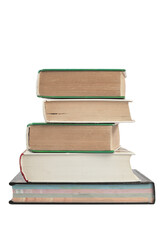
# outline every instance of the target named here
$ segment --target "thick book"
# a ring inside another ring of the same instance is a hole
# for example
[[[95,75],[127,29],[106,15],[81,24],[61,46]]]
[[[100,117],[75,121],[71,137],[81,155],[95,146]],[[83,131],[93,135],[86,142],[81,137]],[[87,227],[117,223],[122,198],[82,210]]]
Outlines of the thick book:
[[[119,127],[118,124],[106,124],[108,123],[100,124],[92,123],[88,124],[72,123],[33,123],[28,125],[27,130],[27,149],[33,152],[99,152],[103,153],[108,152],[113,152],[120,147]]]
[[[74,183],[81,182],[125,182],[123,181],[132,182],[139,180],[134,174],[131,168],[130,163],[130,159],[133,153],[122,148],[121,148],[113,153],[103,153],[105,154],[97,153],[37,153],[33,153],[26,150],[20,157],[20,166],[21,172],[27,182],[32,182],[76,182]]]
[[[125,98],[125,79],[126,75],[125,73],[125,69],[43,69],[38,72],[37,91],[37,96],[45,98]]]
[[[140,181],[134,182],[121,182],[87,183],[38,183],[37,182],[33,183],[26,182],[20,172],[10,183],[13,191],[13,199],[8,203],[13,204],[121,204],[134,204],[132,203],[141,204],[153,204],[155,201],[155,190],[154,183],[142,174],[136,170],[133,170],[133,172]]]
[[[129,102],[131,101],[115,99],[114,100],[104,99],[87,99],[89,100],[81,99],[64,99],[66,100],[58,99],[60,100],[54,99],[56,100],[49,101],[45,101],[44,104],[44,117],[46,122],[70,122],[96,123],[108,123],[115,122],[113,123],[126,122],[132,122],[132,121],[129,108]]]

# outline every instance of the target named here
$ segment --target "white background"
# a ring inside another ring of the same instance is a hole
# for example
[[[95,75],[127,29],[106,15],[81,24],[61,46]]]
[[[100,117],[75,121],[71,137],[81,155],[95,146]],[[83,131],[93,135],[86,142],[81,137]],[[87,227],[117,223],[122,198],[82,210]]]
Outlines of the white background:
[[[146,0],[96,1],[92,0],[42,1],[16,1],[0,1],[0,22],[1,26],[0,51],[1,68],[0,73],[1,122],[0,126],[1,156],[0,180],[1,196],[0,212],[1,218],[1,229],[0,233],[4,239],[40,239],[111,239],[132,239],[159,239],[160,183],[160,159],[159,155],[160,137],[160,116],[159,112],[160,98],[160,2],[155,0],[150,1]],[[131,162],[132,167],[140,171],[154,181],[156,185],[156,205],[150,205],[26,205],[9,205],[8,201],[12,196],[12,190],[8,183],[19,171],[19,156],[26,147],[26,124],[33,122],[43,122],[42,105],[43,99],[36,98],[36,80],[38,70],[44,68],[123,68],[127,69],[126,88],[126,98],[134,101],[130,104],[132,117],[137,123],[121,124],[120,128],[121,140],[121,145],[136,153]]]

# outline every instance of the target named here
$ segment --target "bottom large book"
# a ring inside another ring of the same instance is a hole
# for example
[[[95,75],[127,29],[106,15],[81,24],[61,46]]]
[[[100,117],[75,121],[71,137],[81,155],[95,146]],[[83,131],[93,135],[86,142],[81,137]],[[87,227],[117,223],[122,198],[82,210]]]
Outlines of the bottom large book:
[[[154,183],[142,174],[136,170],[133,170],[133,173],[138,177],[139,181],[135,182],[119,182],[89,183],[44,183],[46,182],[40,183],[26,182],[20,172],[9,184],[12,186],[13,194],[13,199],[8,203],[15,204],[64,204],[84,204],[88,203],[97,204],[134,203],[138,203],[151,204],[155,203],[155,190]]]

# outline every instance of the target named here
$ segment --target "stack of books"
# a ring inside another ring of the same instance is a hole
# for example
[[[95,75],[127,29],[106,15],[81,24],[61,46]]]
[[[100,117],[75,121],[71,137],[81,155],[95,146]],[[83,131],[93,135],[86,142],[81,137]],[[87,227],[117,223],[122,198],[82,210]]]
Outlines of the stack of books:
[[[44,111],[45,123],[32,123],[27,125],[27,150],[20,157],[20,173],[10,182],[13,192],[13,197],[10,203],[104,203],[155,203],[155,190],[154,183],[142,174],[136,170],[132,170],[130,164],[130,158],[133,153],[125,149],[120,146],[119,123],[124,122],[132,122],[129,109],[129,101],[125,99],[125,81],[126,73],[124,69],[42,69],[38,73],[37,96],[48,99],[44,104]]]

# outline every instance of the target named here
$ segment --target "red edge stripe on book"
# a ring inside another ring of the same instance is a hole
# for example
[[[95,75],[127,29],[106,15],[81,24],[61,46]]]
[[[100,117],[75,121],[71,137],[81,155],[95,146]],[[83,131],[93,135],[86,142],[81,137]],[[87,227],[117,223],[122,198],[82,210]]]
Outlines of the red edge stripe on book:
[[[28,181],[25,176],[22,170],[21,159],[24,154],[24,151],[20,156],[19,161],[20,171],[22,175],[26,182],[28,182]]]

